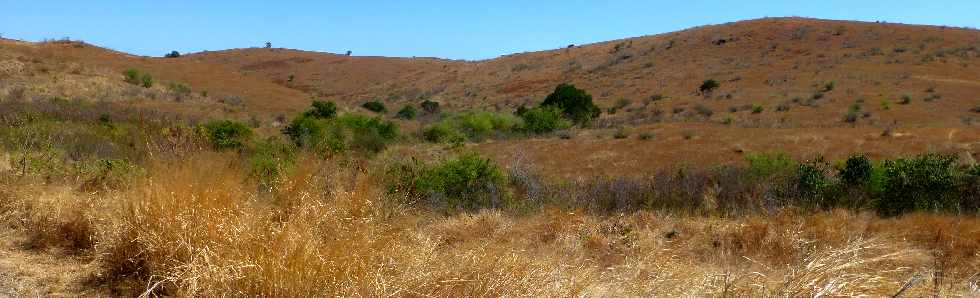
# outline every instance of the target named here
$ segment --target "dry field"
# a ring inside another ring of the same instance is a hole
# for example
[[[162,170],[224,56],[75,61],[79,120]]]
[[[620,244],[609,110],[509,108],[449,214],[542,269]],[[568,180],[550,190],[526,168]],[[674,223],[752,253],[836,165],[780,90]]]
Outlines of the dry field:
[[[177,162],[151,165],[148,176],[126,191],[89,194],[58,186],[23,185],[2,191],[5,237],[1,284],[10,295],[117,296],[154,295],[197,296],[685,296],[896,296],[974,296],[980,291],[980,220],[973,217],[917,213],[885,220],[871,213],[840,210],[805,214],[788,208],[771,214],[731,217],[646,211],[608,216],[591,215],[583,211],[549,208],[528,215],[492,210],[444,216],[393,202],[362,171],[339,160],[304,160],[272,195],[247,182],[244,171],[230,154],[198,153]]]

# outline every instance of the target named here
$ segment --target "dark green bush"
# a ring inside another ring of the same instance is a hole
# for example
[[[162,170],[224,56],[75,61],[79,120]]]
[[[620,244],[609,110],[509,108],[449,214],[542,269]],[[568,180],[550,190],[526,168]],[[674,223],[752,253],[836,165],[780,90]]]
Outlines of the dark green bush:
[[[838,173],[838,178],[842,185],[849,187],[860,187],[867,186],[871,181],[873,166],[870,160],[864,155],[851,155],[846,161],[844,166]]]
[[[377,113],[387,113],[387,109],[385,105],[381,102],[376,100],[372,101],[366,102],[361,106],[364,108],[370,111]]]
[[[358,152],[375,153],[383,151],[398,135],[398,128],[395,123],[377,118],[373,118],[361,115],[344,115],[331,119],[322,119],[305,114],[296,118],[283,131],[297,146],[322,153],[332,152],[337,153],[351,149]]]
[[[882,175],[881,188],[876,201],[876,208],[881,215],[892,216],[912,211],[923,210],[950,210],[958,208],[956,194],[957,182],[954,164],[957,157],[932,154],[926,154],[911,158],[902,158],[894,160],[887,160],[882,163]]]
[[[523,113],[519,114],[523,121],[523,130],[532,133],[540,134],[547,133],[571,127],[571,123],[562,117],[561,111],[553,107],[536,107],[538,108],[526,109]]]
[[[833,185],[832,181],[827,177],[821,163],[817,161],[800,163],[797,169],[798,189],[804,199],[812,200],[811,206],[823,206],[824,195]]]
[[[409,105],[405,105],[396,113],[396,117],[402,119],[410,120],[415,118],[417,115],[417,111],[415,107]]]
[[[166,58],[178,58],[182,55],[177,51],[173,51],[163,56]]]
[[[335,103],[331,101],[327,101],[315,100],[312,104],[311,109],[305,112],[304,115],[310,116],[317,119],[325,119],[334,118],[337,114],[337,107]]]
[[[426,99],[419,105],[426,114],[438,114],[440,111],[440,106],[439,102],[433,101]]]
[[[250,139],[252,135],[252,130],[246,124],[230,120],[214,120],[205,124],[203,128],[206,135],[216,149],[236,149],[243,148]]]
[[[717,81],[713,79],[709,79],[707,80],[706,80],[700,85],[699,90],[702,94],[709,94],[716,89],[720,87],[720,83]]]
[[[592,96],[583,90],[577,88],[573,85],[567,84],[561,84],[556,87],[553,93],[548,96],[540,106],[556,107],[562,111],[563,115],[577,125],[582,125],[600,116],[601,111],[593,102]]]

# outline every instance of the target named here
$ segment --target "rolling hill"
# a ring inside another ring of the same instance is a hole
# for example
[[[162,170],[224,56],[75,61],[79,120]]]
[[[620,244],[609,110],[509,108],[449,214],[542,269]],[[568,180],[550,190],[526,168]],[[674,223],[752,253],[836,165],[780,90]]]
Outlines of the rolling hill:
[[[214,107],[188,109],[184,103],[154,104],[180,111],[254,118],[275,128],[274,118],[289,118],[317,98],[334,100],[350,111],[366,100],[381,99],[391,106],[416,104],[425,99],[439,100],[448,111],[476,109],[506,112],[541,101],[558,83],[572,83],[590,92],[605,111],[593,129],[577,131],[571,140],[553,138],[488,141],[474,146],[505,161],[525,154],[550,172],[573,178],[578,171],[594,174],[634,173],[665,165],[704,165],[736,160],[746,152],[781,150],[806,159],[822,154],[834,159],[855,152],[868,152],[875,156],[891,156],[924,151],[945,151],[971,158],[980,150],[979,114],[970,110],[980,105],[980,32],[973,29],[796,18],[771,18],[699,27],[681,31],[538,52],[514,54],[484,61],[463,61],[428,58],[361,57],[273,48],[250,48],[188,54],[177,58],[138,57],[79,42],[26,43],[6,40],[0,43],[4,59],[31,66],[33,61],[66,63],[98,70],[91,76],[104,84],[116,84],[123,69],[136,68],[152,74],[161,82],[177,82],[212,95],[199,104]],[[613,129],[627,129],[630,135],[647,134],[649,140],[611,138]],[[698,92],[702,81],[715,79],[721,86],[711,92]],[[44,77],[36,70],[18,75]]]

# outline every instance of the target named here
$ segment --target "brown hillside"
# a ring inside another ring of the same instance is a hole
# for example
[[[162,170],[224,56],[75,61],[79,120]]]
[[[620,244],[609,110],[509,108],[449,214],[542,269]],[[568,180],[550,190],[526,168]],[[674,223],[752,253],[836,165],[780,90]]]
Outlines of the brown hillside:
[[[293,50],[252,48],[190,54],[176,59],[139,57],[78,43],[46,43],[34,44],[4,41],[2,50],[19,49],[41,59],[59,59],[117,73],[130,67],[146,70],[164,82],[180,82],[198,90],[241,97],[242,106],[231,109],[233,115],[288,116],[301,110],[314,98],[331,98],[350,110],[368,99],[382,99],[391,107],[417,103],[426,97],[440,101],[450,110],[479,109],[510,111],[519,105],[537,103],[559,83],[569,82],[589,91],[603,108],[622,105],[616,114],[604,113],[597,126],[610,129],[580,131],[571,141],[555,138],[489,142],[475,146],[503,160],[526,154],[549,172],[570,176],[624,172],[632,173],[669,164],[702,164],[738,160],[747,152],[780,150],[804,157],[823,155],[836,158],[855,152],[868,152],[880,157],[934,150],[968,155],[980,152],[979,114],[970,110],[980,105],[980,31],[945,27],[790,18],[772,18],[693,28],[683,31],[531,53],[516,54],[483,61],[457,61],[428,58],[355,57]],[[699,85],[706,79],[716,79],[722,86],[707,96],[698,92]],[[611,129],[627,126],[629,138],[613,140]],[[844,116],[854,105],[861,108],[854,122],[845,122]],[[638,140],[640,134],[653,136],[647,140]]]

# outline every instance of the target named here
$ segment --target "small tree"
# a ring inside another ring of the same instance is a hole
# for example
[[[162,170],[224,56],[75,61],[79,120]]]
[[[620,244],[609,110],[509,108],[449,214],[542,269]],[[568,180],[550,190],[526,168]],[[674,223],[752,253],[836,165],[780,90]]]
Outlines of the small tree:
[[[350,56],[352,55],[352,51],[348,50],[346,53],[346,56]]]
[[[270,42],[266,42],[265,44],[265,48],[269,49],[272,48],[272,43]]]
[[[577,125],[581,125],[596,118],[600,115],[601,111],[593,102],[592,96],[585,91],[577,88],[573,85],[569,84],[561,84],[556,87],[553,93],[548,96],[540,106],[546,106],[555,107],[562,111],[563,115]]]
[[[165,58],[178,58],[182,55],[177,51],[173,51],[165,55]]]

